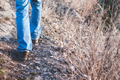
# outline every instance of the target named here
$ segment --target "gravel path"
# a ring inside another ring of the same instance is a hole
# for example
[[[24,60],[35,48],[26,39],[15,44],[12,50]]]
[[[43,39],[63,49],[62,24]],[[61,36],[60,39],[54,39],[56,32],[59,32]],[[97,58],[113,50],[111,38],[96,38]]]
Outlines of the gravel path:
[[[0,60],[4,59],[4,60],[1,65],[3,65],[0,67],[5,69],[5,73],[4,77],[0,79],[0,80],[4,79],[3,80],[7,79],[6,80],[10,79],[8,80],[67,80],[71,77],[72,77],[71,75],[73,71],[71,69],[68,65],[68,63],[60,56],[64,55],[65,50],[62,48],[58,47],[53,43],[48,40],[39,38],[39,45],[35,45],[34,44],[33,49],[29,55],[29,57],[27,61],[23,62],[19,62],[12,60],[11,56],[13,51],[15,50],[17,42],[15,41],[17,40],[11,39],[10,41],[4,42],[4,40],[0,41],[0,56],[1,56]]]

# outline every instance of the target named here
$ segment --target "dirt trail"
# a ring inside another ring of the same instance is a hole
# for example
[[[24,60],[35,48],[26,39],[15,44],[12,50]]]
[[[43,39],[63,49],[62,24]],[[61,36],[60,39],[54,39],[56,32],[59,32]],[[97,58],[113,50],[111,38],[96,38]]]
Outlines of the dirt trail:
[[[9,80],[7,79],[12,80],[59,80],[63,79],[60,77],[63,77],[67,79],[68,79],[69,74],[71,74],[71,72],[67,64],[64,59],[60,59],[59,56],[62,55],[63,55],[64,51],[65,50],[61,48],[56,46],[56,45],[49,41],[50,40],[42,39],[40,37],[39,41],[39,45],[35,45],[33,46],[33,50],[31,51],[29,55],[29,59],[27,61],[23,62],[18,62],[11,59],[12,56],[11,55],[14,50],[15,50],[17,42],[13,39],[12,41],[8,41],[7,43],[2,41],[0,41],[0,47],[1,51],[0,53],[1,53],[0,57],[1,55],[0,62],[3,58],[4,60],[4,61],[0,63],[2,65],[1,68],[4,68],[5,72],[5,75],[0,80],[6,80],[4,79]]]

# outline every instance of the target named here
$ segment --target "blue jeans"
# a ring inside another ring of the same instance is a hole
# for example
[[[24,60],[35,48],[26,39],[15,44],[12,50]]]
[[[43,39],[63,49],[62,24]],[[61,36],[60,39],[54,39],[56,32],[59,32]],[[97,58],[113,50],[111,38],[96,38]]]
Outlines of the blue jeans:
[[[31,19],[29,19],[29,0],[16,0],[16,17],[17,33],[17,39],[19,46],[17,48],[18,51],[20,52],[32,50],[32,40],[34,40],[39,37],[39,36],[41,32],[40,19],[41,21],[41,10],[42,4],[41,0],[30,0],[32,10],[31,13]]]
[[[103,2],[101,1],[103,0],[99,0],[99,3]]]

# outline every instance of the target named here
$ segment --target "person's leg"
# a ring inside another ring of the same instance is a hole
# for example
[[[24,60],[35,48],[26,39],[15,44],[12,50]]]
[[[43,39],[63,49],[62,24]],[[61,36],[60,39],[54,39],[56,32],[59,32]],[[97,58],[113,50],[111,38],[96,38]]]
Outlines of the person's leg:
[[[29,7],[28,9],[29,5],[28,7],[29,1],[30,0],[16,0],[16,18],[17,32],[17,40],[19,45],[17,49],[20,53],[21,52],[32,50],[32,46],[31,35],[30,30],[29,15],[29,11],[28,13]]]
[[[101,1],[103,0],[99,0],[99,3],[103,2]]]
[[[32,40],[35,40],[40,36],[41,30],[40,22],[41,18],[41,10],[42,4],[41,0],[30,0],[32,9],[31,18],[30,24],[31,36]]]

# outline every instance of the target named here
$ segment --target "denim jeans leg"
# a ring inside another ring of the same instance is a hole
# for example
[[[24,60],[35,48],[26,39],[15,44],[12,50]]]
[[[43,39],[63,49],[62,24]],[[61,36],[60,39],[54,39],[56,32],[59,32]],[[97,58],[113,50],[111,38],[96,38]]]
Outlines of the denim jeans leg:
[[[101,1],[103,0],[99,0],[99,3],[103,2]]]
[[[42,4],[41,0],[30,0],[32,9],[31,18],[30,24],[31,36],[32,40],[34,40],[40,36],[41,32],[40,19],[41,21],[41,10]]]
[[[19,46],[17,48],[18,51],[21,52],[29,50],[32,50],[32,45],[31,36],[30,29],[29,16],[29,12],[28,14],[29,7],[28,9],[29,5],[28,7],[29,0],[16,0],[16,18],[17,32],[17,39]]]

